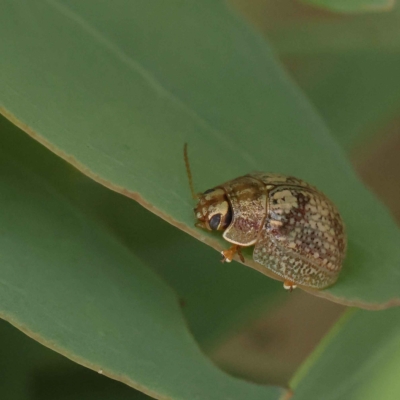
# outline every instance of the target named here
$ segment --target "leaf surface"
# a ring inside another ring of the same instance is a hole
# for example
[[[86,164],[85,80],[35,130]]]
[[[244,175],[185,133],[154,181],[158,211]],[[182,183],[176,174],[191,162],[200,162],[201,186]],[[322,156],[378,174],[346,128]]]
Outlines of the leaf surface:
[[[219,250],[227,246],[222,239],[194,228],[192,209],[182,157],[182,146],[185,141],[189,143],[196,188],[203,190],[253,170],[262,170],[298,176],[317,186],[331,197],[342,212],[349,233],[349,253],[338,283],[327,290],[312,293],[338,302],[369,308],[380,308],[399,303],[398,290],[400,278],[396,271],[400,260],[400,233],[387,211],[360,183],[344,154],[307,100],[282,71],[265,42],[220,2],[210,4],[190,2],[140,2],[120,1],[111,8],[108,1],[98,1],[96,7],[81,1],[55,1],[32,3],[21,0],[1,3],[0,15],[1,51],[2,78],[0,82],[3,113],[28,133],[97,181],[136,200],[166,220]],[[246,264],[265,273],[270,273],[248,258]]]
[[[108,400],[112,398],[120,400],[140,400],[151,398],[119,382],[110,379],[77,364],[41,345],[13,327],[4,320],[0,320],[0,338],[1,342],[0,351],[0,367],[3,372],[0,384],[0,391],[2,398],[9,400],[30,400],[34,399],[81,400]]]
[[[375,12],[378,11],[387,11],[391,9],[395,4],[395,0],[301,0],[302,2],[320,7],[326,9],[333,11],[345,13]]]
[[[338,141],[349,154],[356,154],[364,149],[373,136],[378,140],[382,137],[382,128],[392,119],[397,116],[400,108],[400,84],[396,84],[400,65],[400,51],[396,53],[370,51],[368,52],[361,51],[344,54],[320,54],[290,57],[286,58],[288,62],[298,66],[293,69],[293,75],[315,105],[331,129]]]
[[[191,400],[196,399],[278,399],[284,389],[259,386],[233,378],[218,369],[206,358],[189,332],[181,312],[178,299],[165,283],[98,221],[87,215],[68,198],[58,184],[43,178],[34,167],[28,168],[17,156],[1,147],[0,157],[0,316],[39,342],[76,362],[137,389],[157,399]],[[8,131],[10,141],[14,140],[13,131]]]
[[[398,31],[400,23],[400,9],[397,3],[391,12],[378,14],[336,15],[326,12],[317,12],[309,7],[289,0],[283,0],[278,3],[272,0],[253,0],[249,2],[241,0],[231,0],[242,13],[266,35],[296,81],[304,91],[323,117],[335,137],[348,153],[352,154],[364,148],[367,142],[374,134],[381,135],[382,129],[392,118],[396,117],[400,108],[400,93],[398,81],[398,71],[400,67],[400,45]]]
[[[220,263],[220,257],[213,249],[172,226],[127,197],[108,189],[82,174],[21,131],[4,118],[0,116],[0,141],[4,152],[16,159],[19,165],[38,174],[86,215],[92,217],[128,248],[147,266],[154,269],[177,293],[190,329],[203,349],[209,350],[231,333],[258,316],[277,302],[287,298],[279,282],[269,279],[264,279],[258,272],[235,263],[224,265]]]

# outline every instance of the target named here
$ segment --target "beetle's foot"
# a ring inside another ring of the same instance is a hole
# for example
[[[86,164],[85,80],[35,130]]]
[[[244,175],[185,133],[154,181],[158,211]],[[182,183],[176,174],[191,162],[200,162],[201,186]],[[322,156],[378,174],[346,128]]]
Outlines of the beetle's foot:
[[[228,249],[221,252],[221,253],[223,257],[221,261],[222,262],[231,262],[233,258],[236,253],[238,254],[242,262],[244,262],[244,258],[242,254],[241,253],[240,246],[236,245],[233,245],[232,247]]]
[[[203,222],[198,221],[198,222],[195,223],[195,227],[203,229],[207,229],[206,228]]]
[[[296,290],[297,285],[293,282],[289,280],[285,280],[283,285],[284,289],[289,290],[291,293],[295,288]]]

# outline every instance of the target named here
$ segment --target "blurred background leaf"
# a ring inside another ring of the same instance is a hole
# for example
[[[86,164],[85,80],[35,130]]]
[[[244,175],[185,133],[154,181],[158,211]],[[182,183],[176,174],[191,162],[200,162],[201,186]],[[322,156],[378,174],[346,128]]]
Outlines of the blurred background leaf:
[[[305,3],[333,11],[347,13],[373,12],[380,11],[388,11],[394,6],[395,0],[300,0]]]
[[[341,144],[349,153],[356,154],[363,151],[377,132],[382,132],[382,127],[399,112],[400,104],[400,85],[396,87],[396,76],[400,66],[400,52],[393,54],[376,54],[367,52],[359,54],[337,55],[325,55],[305,57],[299,61],[298,66],[294,70],[293,77],[301,79],[306,77],[300,74],[321,71],[323,77],[316,72],[314,82],[303,80],[303,84],[308,86],[308,94],[313,103],[320,109],[322,114]],[[290,61],[296,63],[296,57]]]
[[[294,390],[293,400],[313,400],[322,399],[337,400],[341,399],[364,400],[376,399],[395,400],[399,398],[400,394],[399,374],[400,370],[400,310],[397,308],[380,312],[370,312],[358,310],[351,310],[347,312],[332,331],[323,341],[297,374],[291,384]]]
[[[293,77],[304,91],[326,121],[332,132],[346,151],[353,154],[362,151],[375,133],[383,134],[382,128],[400,112],[400,84],[398,78],[400,66],[400,10],[398,4],[389,12],[367,15],[359,15],[345,16],[314,9],[295,0],[284,0],[277,2],[270,0],[254,0],[247,2],[240,0],[232,0],[233,4],[241,10],[246,17],[266,35]]]
[[[262,384],[274,384],[286,386],[296,371],[321,339],[334,324],[336,319],[343,313],[346,307],[320,299],[300,291],[293,291],[286,302],[270,310],[261,318],[247,326],[239,332],[234,334],[212,353],[213,360],[231,374]]]

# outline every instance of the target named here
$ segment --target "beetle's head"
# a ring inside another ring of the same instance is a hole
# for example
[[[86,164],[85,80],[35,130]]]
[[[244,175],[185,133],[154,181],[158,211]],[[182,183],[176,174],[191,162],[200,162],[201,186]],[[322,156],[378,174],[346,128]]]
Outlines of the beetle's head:
[[[194,210],[197,220],[196,226],[212,231],[223,231],[228,227],[232,219],[232,210],[224,190],[220,188],[216,188],[210,189],[199,195],[199,202]]]

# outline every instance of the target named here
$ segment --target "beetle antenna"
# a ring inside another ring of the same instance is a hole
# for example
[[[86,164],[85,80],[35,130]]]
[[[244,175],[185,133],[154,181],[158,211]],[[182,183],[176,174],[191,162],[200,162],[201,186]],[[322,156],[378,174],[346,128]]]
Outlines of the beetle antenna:
[[[186,169],[187,174],[190,188],[193,199],[198,199],[198,197],[195,192],[194,190],[192,177],[187,150],[188,146],[186,142],[184,145],[184,158]]]

